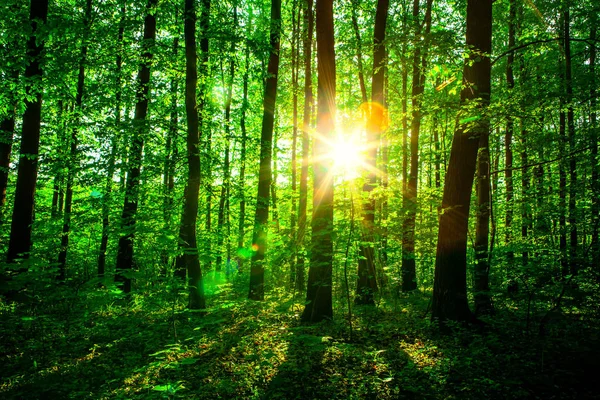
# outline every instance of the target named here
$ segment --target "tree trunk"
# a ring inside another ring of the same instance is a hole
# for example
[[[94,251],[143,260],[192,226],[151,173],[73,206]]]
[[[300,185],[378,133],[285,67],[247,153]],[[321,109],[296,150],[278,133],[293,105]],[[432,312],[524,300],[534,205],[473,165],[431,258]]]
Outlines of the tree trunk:
[[[568,139],[570,152],[574,152],[576,148],[575,125],[574,120],[573,97],[572,70],[571,63],[570,15],[568,3],[564,12],[564,41],[565,63],[565,78],[567,110],[567,119]],[[578,238],[577,219],[577,196],[578,186],[577,167],[576,162],[577,158],[572,156],[569,160],[569,176],[570,180],[569,191],[569,198],[570,252],[570,256],[569,261],[571,274],[577,274],[579,269]]]
[[[35,192],[37,180],[42,98],[42,86],[32,82],[42,81],[43,73],[41,63],[41,59],[44,47],[44,41],[36,37],[42,25],[46,23],[48,11],[48,0],[31,0],[30,13],[31,34],[27,43],[27,57],[29,61],[25,71],[25,75],[27,98],[25,102],[25,110],[23,118],[20,152],[9,243],[7,254],[7,259],[10,264],[18,258],[28,258],[31,247],[31,226],[33,221],[34,203]]]
[[[58,258],[59,274],[58,279],[64,281],[66,277],[66,260],[69,243],[69,239],[71,220],[74,178],[79,162],[77,155],[77,130],[83,108],[83,95],[85,83],[85,64],[87,60],[87,38],[89,34],[89,26],[91,22],[92,4],[92,0],[87,0],[84,21],[84,32],[80,56],[75,107],[76,116],[74,120],[74,125],[70,140],[70,147],[69,158],[67,166],[67,178],[64,215],[60,251]]]
[[[600,272],[600,242],[599,238],[600,208],[600,191],[599,174],[598,145],[597,116],[596,107],[597,103],[596,96],[596,72],[595,68],[596,58],[596,45],[595,47],[597,33],[596,18],[597,13],[592,13],[593,19],[591,25],[590,42],[591,40],[590,51],[590,74],[591,78],[590,91],[590,122],[592,135],[591,136],[592,150],[591,148],[592,178],[591,176],[592,184],[592,232],[591,245],[592,267],[595,272]]]
[[[142,44],[143,53],[142,57],[143,61],[138,76],[138,87],[136,95],[136,105],[133,126],[133,135],[130,148],[129,165],[125,186],[125,195],[122,216],[122,235],[119,239],[116,266],[115,281],[120,284],[125,293],[130,293],[132,280],[130,271],[133,267],[133,254],[135,234],[136,217],[138,206],[139,189],[144,140],[149,128],[146,119],[148,109],[150,73],[152,54],[156,31],[156,20],[154,14],[157,0],[148,0],[146,8],[147,14],[145,18],[143,39]]]
[[[367,126],[367,138],[368,148],[365,161],[369,172],[363,190],[368,195],[363,204],[363,235],[360,247],[361,256],[358,265],[358,278],[355,303],[365,305],[374,305],[374,294],[377,290],[375,263],[375,253],[373,244],[375,239],[375,200],[372,194],[377,181],[377,150],[385,124],[384,93],[385,70],[384,66],[385,56],[385,34],[389,4],[389,0],[378,0],[375,20],[374,35],[372,92],[372,99],[369,111]]]
[[[103,198],[102,213],[102,233],[98,259],[98,277],[103,279],[105,272],[106,258],[109,236],[109,215],[114,173],[118,142],[118,138],[121,133],[121,108],[122,86],[122,56],[124,31],[126,11],[126,3],[124,0],[121,6],[121,16],[118,33],[118,52],[116,58],[116,72],[115,117],[114,134],[111,140],[111,151],[109,156],[105,188],[105,193]]]
[[[512,232],[513,210],[513,155],[512,144],[514,128],[514,122],[513,118],[510,114],[507,118],[507,123],[505,137],[505,170],[506,192],[506,203],[505,226],[506,232],[505,237],[506,245],[508,249],[506,255],[507,259],[508,281],[508,290],[511,291],[517,290],[518,284],[513,270],[514,266],[514,251],[512,250],[513,242]],[[516,40],[516,7],[515,0],[509,0],[509,16],[508,27],[509,31],[508,46],[509,49],[514,48]],[[509,94],[512,95],[515,83],[513,66],[514,64],[514,53],[512,52],[508,55],[507,62],[506,77]]]
[[[305,285],[305,256],[304,252],[305,248],[305,235],[307,227],[308,174],[310,143],[310,133],[313,102],[312,83],[312,48],[313,26],[313,0],[305,0],[305,5],[303,19],[303,41],[304,75],[304,102],[303,115],[302,138],[302,157],[300,183],[299,198],[298,230],[297,245],[300,255],[297,260],[295,284],[295,287],[298,292],[303,293]]]
[[[199,120],[203,116],[202,101],[200,110],[197,106],[196,97],[197,83],[198,79],[196,45],[196,9],[194,0],[186,0],[184,14],[184,29],[186,64],[186,78],[185,99],[187,126],[186,154],[188,163],[188,178],[185,190],[184,205],[180,230],[180,245],[184,253],[179,255],[178,265],[185,264],[187,268],[189,297],[188,308],[193,309],[205,309],[204,289],[197,245],[196,230],[199,192],[201,183],[200,170],[199,138],[200,134],[199,128],[201,124]],[[210,0],[202,0],[201,29],[202,34],[201,45],[202,52],[200,70],[203,79],[205,75],[208,56],[208,42],[207,33],[210,11]],[[201,90],[201,96],[204,97],[205,90]]]
[[[476,225],[475,245],[476,259],[474,276],[475,304],[475,313],[477,316],[491,313],[493,309],[489,289],[489,256],[488,252],[489,226],[491,206],[490,191],[490,163],[489,140],[489,132],[482,132],[480,136],[477,170],[477,201],[478,205]]]
[[[431,12],[432,0],[428,0],[425,17],[425,38],[423,46],[425,50],[422,57],[419,45],[415,45],[413,60],[412,99],[412,114],[410,148],[411,159],[410,173],[406,189],[403,198],[403,209],[407,210],[407,214],[403,222],[402,258],[402,292],[409,292],[417,289],[416,274],[415,243],[415,231],[417,207],[419,164],[419,138],[421,123],[421,106],[424,90],[428,40],[431,24]],[[419,11],[419,0],[414,0],[413,7],[413,17],[418,21]],[[422,31],[418,27],[414,37],[420,37]]]
[[[300,12],[297,13],[297,1],[294,0],[292,7],[292,27],[291,50],[292,94],[292,121],[293,125],[292,129],[291,182],[292,187],[290,221],[290,245],[292,253],[290,264],[290,286],[294,288],[294,282],[296,277],[297,241],[297,224],[296,220],[297,216],[297,199],[296,195],[297,189],[297,153],[298,131],[298,96],[299,48],[298,44],[299,38],[299,30]]]
[[[218,217],[218,241],[216,265],[215,270],[220,272],[222,261],[222,256],[224,237],[223,230],[225,226],[225,222],[227,199],[229,191],[230,181],[230,155],[231,127],[231,109],[235,71],[235,40],[232,40],[230,50],[230,57],[229,70],[230,80],[227,91],[227,95],[225,107],[225,150],[223,168],[223,183],[222,183]],[[237,7],[234,5],[233,25],[233,33],[237,28]],[[226,261],[229,265],[230,261],[228,257]]]
[[[270,190],[272,174],[271,167],[273,130],[278,78],[281,25],[281,0],[271,0],[270,53],[263,105],[263,114],[260,147],[260,160],[258,188],[253,237],[253,253],[251,264],[249,291],[249,300],[264,300],[264,263],[267,241],[267,234]]]
[[[332,279],[333,245],[331,236],[333,229],[333,177],[331,173],[332,161],[326,156],[330,150],[328,142],[333,135],[335,116],[336,73],[334,43],[333,0],[319,0],[316,5],[317,56],[318,62],[318,103],[317,126],[314,145],[313,179],[313,202],[311,258],[307,287],[306,305],[301,318],[305,322],[315,322],[333,318],[332,299]]]
[[[467,47],[472,49],[470,56],[465,61],[463,73],[463,88],[461,92],[461,101],[463,105],[477,101],[478,105],[474,109],[470,107],[463,110],[461,119],[454,136],[451,150],[442,203],[443,210],[440,216],[432,308],[432,318],[442,322],[448,320],[467,322],[473,319],[468,304],[466,278],[466,259],[468,224],[471,193],[476,164],[480,136],[489,134],[489,120],[485,113],[490,98],[491,80],[491,65],[490,61],[492,30],[492,0],[467,0],[467,24],[466,41]]]
[[[245,52],[245,66],[243,78],[243,97],[241,109],[240,125],[241,135],[241,143],[240,158],[241,162],[239,178],[239,195],[240,199],[239,208],[238,235],[238,266],[240,271],[243,270],[246,257],[244,250],[246,210],[245,191],[246,151],[247,134],[246,127],[246,114],[248,106],[248,86],[250,49],[247,41]],[[250,29],[251,23],[251,15],[250,13],[248,24],[248,29]]]

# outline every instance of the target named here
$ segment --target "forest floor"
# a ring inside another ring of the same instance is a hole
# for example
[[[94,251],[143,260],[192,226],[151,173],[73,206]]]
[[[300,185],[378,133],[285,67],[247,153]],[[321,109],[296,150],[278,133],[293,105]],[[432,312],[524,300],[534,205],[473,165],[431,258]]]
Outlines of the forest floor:
[[[345,304],[338,305],[335,321],[312,325],[299,324],[300,303],[295,303],[289,294],[271,293],[263,303],[245,300],[245,281],[240,280],[214,282],[208,298],[210,307],[203,315],[185,310],[183,295],[165,285],[149,288],[126,303],[117,290],[99,289],[90,286],[66,287],[53,291],[51,301],[34,300],[18,306],[0,303],[0,398],[7,399],[105,399],[121,398],[282,399],[600,399],[598,364],[600,357],[600,333],[597,320],[564,314],[548,320],[542,336],[539,331],[539,318],[530,317],[528,330],[525,313],[518,310],[501,310],[481,329],[455,327],[450,334],[440,335],[427,314],[429,295],[421,293],[404,296],[389,296],[393,301],[381,300],[378,307],[355,307],[350,331]]]

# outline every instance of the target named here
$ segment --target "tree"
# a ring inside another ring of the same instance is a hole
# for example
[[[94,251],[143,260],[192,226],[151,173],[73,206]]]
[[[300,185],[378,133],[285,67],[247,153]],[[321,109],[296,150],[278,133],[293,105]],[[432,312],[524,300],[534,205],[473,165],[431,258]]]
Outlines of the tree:
[[[272,176],[271,166],[274,119],[278,80],[281,25],[281,0],[271,0],[270,58],[269,58],[263,104],[263,114],[260,144],[260,156],[259,177],[253,236],[252,240],[254,253],[251,262],[249,293],[249,300],[264,300],[264,266],[267,241],[267,230],[269,210],[270,189]]]
[[[490,174],[489,132],[482,132],[480,137],[478,158],[477,159],[477,212],[475,240],[475,259],[476,259],[474,276],[475,304],[475,315],[482,315],[491,313],[493,309],[491,299],[489,292],[489,269],[490,269],[488,248],[489,238],[490,202],[491,201]]]
[[[358,267],[358,279],[356,303],[361,304],[374,305],[374,294],[377,290],[375,266],[375,253],[373,243],[375,239],[375,200],[372,193],[375,188],[377,177],[377,152],[386,121],[384,106],[385,47],[384,43],[389,1],[385,0],[379,0],[377,4],[374,32],[373,68],[372,89],[372,96],[367,125],[367,141],[368,145],[366,161],[368,172],[367,181],[364,185],[363,190],[368,197],[363,204],[363,236],[360,248],[361,254]]]
[[[63,281],[66,277],[66,260],[69,243],[69,237],[71,221],[74,177],[79,161],[77,155],[77,133],[79,118],[83,110],[83,100],[85,81],[85,70],[87,58],[87,43],[92,15],[92,0],[86,0],[86,5],[83,26],[84,31],[81,45],[76,97],[75,101],[76,115],[74,126],[71,131],[70,144],[69,161],[67,167],[67,178],[66,189],[64,218],[60,250],[58,258],[59,270],[59,274],[58,279]]]
[[[18,171],[7,258],[8,262],[13,262],[20,257],[27,258],[31,249],[31,225],[33,221],[34,201],[37,179],[42,103],[42,78],[43,74],[42,61],[42,55],[44,48],[44,38],[40,33],[47,20],[48,10],[48,0],[31,0],[30,7],[30,16],[31,34],[27,43],[27,56],[29,63],[25,70],[26,88],[27,95],[23,119]]]
[[[124,204],[121,219],[123,232],[119,240],[116,267],[115,281],[122,285],[122,289],[126,293],[131,292],[131,271],[133,267],[133,254],[135,234],[136,218],[138,203],[143,150],[145,137],[149,128],[146,120],[149,101],[149,93],[150,73],[153,47],[156,33],[156,25],[155,10],[158,0],[148,0],[144,25],[144,31],[142,45],[142,63],[138,75],[138,87],[136,93],[136,102],[129,158],[129,164],[125,188]]]
[[[333,0],[319,0],[316,5],[317,56],[318,62],[318,108],[316,133],[314,139],[313,180],[313,203],[311,257],[307,286],[306,305],[301,317],[304,322],[316,322],[333,318],[332,299],[332,279],[333,245],[331,235],[333,228],[333,178],[331,172],[332,162],[328,155],[330,148],[328,142],[333,135],[335,116],[336,71],[334,43]]]
[[[185,19],[184,26],[186,65],[186,76],[185,99],[187,122],[187,146],[188,178],[185,191],[184,204],[180,230],[180,245],[183,249],[183,253],[179,257],[184,259],[188,274],[188,283],[189,297],[188,308],[193,309],[205,309],[205,301],[201,267],[199,260],[196,236],[196,228],[200,183],[199,126],[199,114],[203,116],[202,109],[198,110],[196,100],[197,79],[196,50],[196,13],[194,0],[185,0]],[[207,31],[209,20],[210,0],[204,0],[201,19],[203,39],[207,41]],[[203,60],[202,72],[206,71],[205,63],[209,54],[204,54],[205,46],[202,46],[203,54]]]
[[[117,37],[118,45],[117,55],[115,60],[116,68],[115,91],[115,116],[114,127],[115,133],[111,139],[111,147],[108,164],[102,213],[102,233],[98,259],[98,277],[102,278],[105,273],[106,258],[109,236],[109,208],[113,185],[113,177],[115,170],[115,164],[117,153],[118,144],[117,142],[121,127],[122,107],[122,81],[123,47],[123,42],[125,26],[126,8],[126,3],[124,0],[121,5],[121,15]]]
[[[299,251],[300,255],[297,260],[296,270],[295,285],[296,290],[301,293],[304,291],[305,279],[305,267],[304,246],[307,223],[308,183],[309,154],[310,148],[311,112],[313,105],[312,76],[312,48],[313,26],[313,0],[305,0],[305,5],[303,9],[303,53],[304,63],[304,100],[302,134],[302,154],[301,171],[299,193],[298,218],[297,247]]]
[[[491,65],[490,60],[492,33],[492,0],[467,0],[467,19],[466,43],[470,51],[469,58],[465,59],[463,74],[463,86],[461,93],[462,115],[453,139],[442,201],[442,213],[439,220],[439,226],[432,307],[432,318],[441,322],[449,320],[467,322],[471,320],[472,316],[468,303],[466,287],[466,260],[468,221],[472,186],[475,172],[480,137],[489,133],[489,120],[485,113],[490,98],[491,86]]]
[[[419,137],[421,126],[421,106],[425,83],[425,71],[427,60],[428,37],[430,32],[431,22],[431,12],[432,0],[428,0],[425,15],[425,40],[424,51],[422,57],[419,45],[415,43],[415,48],[413,56],[412,99],[412,112],[410,146],[410,173],[403,199],[403,208],[407,209],[407,214],[403,222],[402,257],[402,291],[407,292],[417,289],[416,275],[415,242],[415,230],[417,207],[419,164]],[[419,0],[414,0],[413,7],[413,18],[418,21],[419,13]],[[415,34],[416,39],[421,36],[421,27],[418,23]]]

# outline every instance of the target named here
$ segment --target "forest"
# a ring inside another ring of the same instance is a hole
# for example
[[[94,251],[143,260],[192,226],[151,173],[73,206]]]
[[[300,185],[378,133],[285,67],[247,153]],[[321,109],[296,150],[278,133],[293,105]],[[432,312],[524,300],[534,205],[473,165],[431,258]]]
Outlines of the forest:
[[[1,0],[0,17],[0,399],[165,399],[600,399],[598,364],[600,357],[600,195],[597,116],[600,75],[597,69],[599,1],[589,0]]]

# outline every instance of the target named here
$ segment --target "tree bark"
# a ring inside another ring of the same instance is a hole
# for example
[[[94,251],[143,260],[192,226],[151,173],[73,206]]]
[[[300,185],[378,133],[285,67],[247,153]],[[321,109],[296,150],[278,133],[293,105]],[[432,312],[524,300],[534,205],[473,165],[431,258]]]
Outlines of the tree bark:
[[[223,168],[223,182],[221,188],[218,217],[218,241],[215,271],[220,271],[222,262],[223,243],[225,239],[223,231],[225,226],[227,199],[229,191],[230,181],[230,155],[231,127],[231,108],[233,92],[233,86],[235,74],[235,40],[232,40],[230,50],[229,75],[230,80],[228,86],[225,107],[225,150]],[[237,28],[237,6],[234,6],[233,25],[233,33]],[[230,263],[229,256],[225,262]],[[226,239],[229,243],[229,238]]]
[[[513,235],[512,234],[513,208],[513,198],[514,194],[513,183],[513,153],[512,146],[514,127],[514,122],[513,118],[510,114],[507,118],[507,123],[505,135],[505,166],[506,196],[505,233],[505,241],[508,248],[506,255],[507,259],[508,281],[508,290],[511,291],[518,289],[518,284],[514,275],[513,267],[514,263],[514,252],[512,248]],[[509,31],[508,48],[514,48],[516,40],[516,7],[515,0],[509,0],[509,16],[508,27]],[[515,82],[513,64],[514,66],[514,53],[510,53],[507,59],[506,79],[509,93],[512,94]]]
[[[115,113],[114,134],[111,140],[111,151],[109,156],[105,188],[105,193],[103,198],[102,213],[102,232],[98,260],[98,277],[103,279],[105,272],[106,258],[109,236],[109,215],[114,173],[118,142],[118,138],[121,133],[121,114],[122,82],[122,60],[123,42],[126,11],[126,3],[124,0],[121,5],[121,16],[118,33],[118,52],[116,58],[116,80],[115,85],[116,89],[115,98]]]
[[[333,229],[333,178],[331,173],[332,161],[326,156],[330,150],[328,141],[333,136],[335,115],[336,73],[334,43],[333,0],[319,0],[316,5],[317,56],[318,62],[318,98],[317,135],[315,135],[313,169],[314,176],[313,183],[313,201],[311,259],[307,287],[306,305],[301,318],[303,322],[315,322],[333,318],[332,299],[332,279],[333,245],[331,236]]]
[[[475,312],[476,316],[489,314],[493,311],[490,293],[489,292],[489,271],[490,267],[489,262],[488,244],[489,238],[489,226],[491,207],[490,190],[490,163],[489,140],[489,131],[487,132],[482,132],[480,136],[477,170],[477,201],[478,205],[476,225],[475,244],[475,257],[476,261],[475,266],[474,280],[475,300]]]
[[[269,209],[269,202],[272,173],[271,167],[273,130],[278,78],[281,25],[281,0],[271,0],[271,19],[270,42],[271,50],[268,65],[264,99],[263,104],[263,114],[260,147],[260,159],[258,188],[253,237],[253,254],[251,262],[249,293],[249,300],[264,300],[264,263],[267,241],[267,233]]]
[[[596,59],[596,46],[597,28],[596,24],[597,18],[594,12],[591,14],[593,17],[591,25],[590,39],[592,43],[590,46],[590,74],[591,78],[590,91],[590,107],[591,111],[590,116],[591,134],[591,143],[594,144],[591,149],[592,177],[591,176],[592,184],[592,230],[591,247],[592,267],[594,271],[600,272],[600,242],[599,238],[600,208],[600,193],[598,149],[598,136],[597,115],[596,108],[597,104],[596,95],[596,71],[595,67]]]
[[[569,261],[571,274],[577,274],[579,269],[578,238],[578,232],[577,225],[578,221],[577,210],[577,195],[578,187],[577,164],[577,158],[572,156],[569,160],[569,177],[570,181],[569,190],[569,216],[570,236],[569,240],[570,254]],[[576,144],[573,101],[572,64],[571,56],[570,17],[569,5],[567,4],[564,13],[564,40],[565,62],[565,78],[567,110],[567,123],[569,147],[571,152],[576,151]]]
[[[491,65],[489,56],[491,52],[492,38],[492,0],[467,0],[467,22],[466,43],[468,48],[472,49],[468,59],[466,58],[463,73],[463,88],[461,92],[461,102],[464,107],[462,117],[455,133],[452,144],[442,203],[443,210],[440,216],[432,308],[432,318],[441,322],[449,320],[466,322],[471,321],[473,317],[468,304],[466,278],[466,259],[468,224],[471,193],[477,158],[480,137],[489,133],[489,120],[485,113],[490,98],[491,80]]]
[[[378,0],[375,20],[374,35],[372,95],[367,124],[367,152],[365,161],[368,167],[368,175],[367,180],[363,187],[363,191],[368,195],[363,204],[363,235],[360,247],[361,256],[358,265],[358,278],[355,303],[365,305],[374,305],[374,294],[377,290],[375,263],[375,250],[373,245],[375,238],[375,200],[372,194],[377,182],[377,155],[378,147],[385,124],[384,95],[385,70],[384,66],[385,54],[385,34],[389,4],[389,0]]]
[[[415,231],[417,207],[419,164],[419,137],[422,117],[421,110],[422,97],[424,92],[428,40],[431,24],[431,12],[432,0],[428,0],[425,16],[425,30],[424,51],[422,57],[419,45],[415,45],[413,60],[412,95],[412,113],[410,147],[410,173],[403,199],[403,209],[408,211],[403,223],[402,256],[402,292],[417,290],[415,248]],[[413,7],[413,17],[418,21],[419,11],[419,0],[414,0]],[[421,28],[417,27],[415,37],[421,37]]]
[[[115,280],[122,288],[125,293],[130,293],[132,284],[131,271],[133,267],[133,256],[136,219],[138,204],[140,180],[144,140],[149,128],[146,120],[149,101],[149,90],[151,61],[156,32],[156,20],[154,15],[157,0],[149,0],[146,7],[147,14],[145,18],[142,47],[143,51],[142,57],[143,61],[138,76],[138,87],[136,95],[136,104],[133,125],[133,135],[130,148],[129,165],[125,186],[125,194],[123,210],[121,219],[123,232],[119,239],[117,256]]]
[[[38,35],[42,25],[46,23],[48,12],[48,0],[31,0],[30,7],[30,16],[31,34],[27,43],[27,57],[29,61],[25,71],[26,88],[27,96],[23,118],[20,152],[14,203],[7,257],[8,262],[12,263],[19,258],[28,258],[31,247],[31,231],[33,219],[35,190],[37,181],[42,99],[42,79],[43,73],[41,60],[44,47],[44,41]]]
[[[308,174],[310,143],[310,135],[313,103],[312,80],[312,48],[313,26],[313,0],[305,0],[305,5],[303,19],[303,30],[304,76],[304,102],[303,115],[302,138],[302,157],[299,196],[299,203],[297,247],[300,255],[297,260],[295,284],[295,287],[298,292],[303,293],[305,285],[305,235],[307,227]]]
[[[66,260],[69,243],[69,238],[71,222],[73,191],[74,178],[79,162],[77,155],[77,137],[78,125],[83,109],[83,98],[85,83],[85,66],[87,59],[87,39],[89,32],[91,22],[92,4],[92,0],[87,0],[85,14],[83,22],[84,26],[84,31],[80,55],[76,97],[75,104],[75,113],[74,126],[71,131],[69,159],[67,165],[67,178],[65,202],[65,210],[63,218],[63,226],[60,250],[58,257],[59,274],[58,279],[64,281],[66,277]]]

